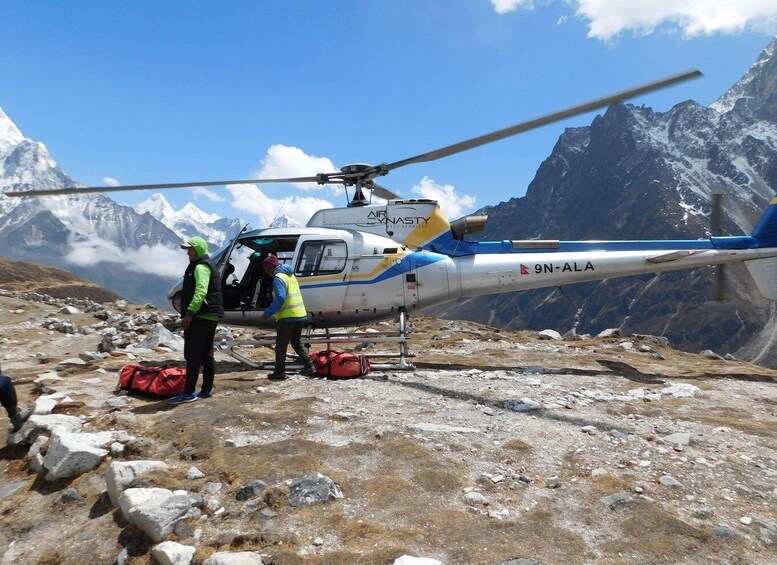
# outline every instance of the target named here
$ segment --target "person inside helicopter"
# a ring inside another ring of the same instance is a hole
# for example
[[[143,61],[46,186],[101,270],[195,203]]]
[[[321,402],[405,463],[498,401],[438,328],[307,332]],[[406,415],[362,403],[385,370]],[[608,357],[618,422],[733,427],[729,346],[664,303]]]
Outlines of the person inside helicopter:
[[[267,275],[262,267],[263,260],[267,257],[268,253],[264,251],[255,251],[250,255],[248,265],[241,279],[227,286],[224,291],[226,309],[242,309],[247,310],[262,309],[268,306],[272,300],[271,292],[272,278]]]

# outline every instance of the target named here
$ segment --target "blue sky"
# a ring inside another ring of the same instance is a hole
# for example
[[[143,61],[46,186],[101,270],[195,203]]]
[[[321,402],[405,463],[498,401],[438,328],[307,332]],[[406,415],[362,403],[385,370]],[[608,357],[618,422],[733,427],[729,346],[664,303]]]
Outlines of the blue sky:
[[[53,157],[70,176],[85,184],[136,184],[305,175],[354,162],[393,162],[688,69],[699,68],[705,77],[631,100],[662,112],[689,98],[709,105],[742,76],[777,32],[777,3],[772,0],[640,0],[470,0],[377,2],[369,0],[226,2],[111,2],[83,0],[79,2],[5,2],[0,9],[0,105],[25,136],[45,143]],[[589,125],[591,113],[431,163],[413,165],[394,171],[380,183],[404,197],[437,196],[451,217],[521,195],[565,128]],[[329,189],[310,190],[288,185],[165,191],[175,208],[191,201],[205,211],[246,219],[259,228],[281,211],[303,221],[318,207],[345,204],[345,198]],[[132,204],[150,197],[150,193],[113,193],[115,201]]]

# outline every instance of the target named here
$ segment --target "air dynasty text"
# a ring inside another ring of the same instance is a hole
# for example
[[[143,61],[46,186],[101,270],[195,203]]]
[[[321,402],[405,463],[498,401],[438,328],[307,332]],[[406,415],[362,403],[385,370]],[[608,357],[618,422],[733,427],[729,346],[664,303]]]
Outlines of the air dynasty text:
[[[368,215],[368,219],[389,225],[413,226],[422,225],[428,222],[428,218],[420,216],[389,216],[383,209],[378,211],[371,211]]]

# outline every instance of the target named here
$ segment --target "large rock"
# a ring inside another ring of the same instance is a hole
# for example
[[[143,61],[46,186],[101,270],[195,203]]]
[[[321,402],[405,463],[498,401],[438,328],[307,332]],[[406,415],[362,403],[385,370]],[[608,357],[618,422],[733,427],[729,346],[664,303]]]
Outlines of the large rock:
[[[151,553],[155,562],[161,565],[190,565],[196,549],[195,547],[181,544],[171,541],[165,541],[153,547]]]
[[[126,487],[137,477],[150,471],[157,469],[167,469],[168,465],[162,461],[140,460],[135,461],[123,462],[113,462],[105,474],[106,484],[110,499],[115,508],[119,505],[119,497]]]
[[[67,432],[76,432],[80,430],[83,424],[80,418],[74,416],[55,414],[31,416],[17,432],[9,434],[8,439],[8,445],[32,445],[38,437],[42,435],[49,436],[51,432],[55,429]]]
[[[125,519],[128,519],[130,510],[135,507],[150,501],[162,501],[175,495],[172,490],[161,488],[154,487],[150,488],[129,488],[124,490],[119,497],[118,504]]]
[[[199,516],[203,501],[202,497],[197,494],[183,494],[181,495],[174,495],[161,501],[157,500],[151,500],[138,505],[130,509],[128,515],[128,521],[138,527],[154,542],[162,542],[179,521],[192,517]]]
[[[293,506],[305,506],[323,503],[344,497],[340,487],[330,478],[319,473],[314,473],[292,480],[289,486],[289,503]]]
[[[46,454],[43,460],[43,464],[48,473],[46,478],[50,480],[54,479],[75,477],[93,469],[108,455],[109,451],[102,447],[110,444],[113,440],[114,436],[112,432],[85,433],[70,433],[55,429],[52,434]]]
[[[159,322],[136,347],[139,348],[153,349],[160,346],[168,348],[174,351],[183,351],[184,341],[182,337],[171,332]]]

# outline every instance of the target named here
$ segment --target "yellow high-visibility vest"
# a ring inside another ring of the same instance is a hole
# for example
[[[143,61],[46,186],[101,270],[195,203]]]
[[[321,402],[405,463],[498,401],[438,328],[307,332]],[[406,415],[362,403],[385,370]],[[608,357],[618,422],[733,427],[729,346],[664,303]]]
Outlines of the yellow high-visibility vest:
[[[277,313],[272,316],[277,320],[288,318],[301,318],[307,315],[297,279],[293,275],[289,275],[282,273],[276,273],[275,276],[281,278],[285,285],[287,290],[286,296],[283,304]]]

